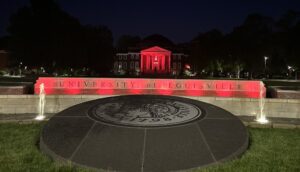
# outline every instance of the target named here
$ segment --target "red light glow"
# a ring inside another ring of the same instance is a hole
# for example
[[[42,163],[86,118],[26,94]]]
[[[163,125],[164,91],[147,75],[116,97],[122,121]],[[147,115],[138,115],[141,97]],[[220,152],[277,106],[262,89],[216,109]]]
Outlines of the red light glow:
[[[150,74],[157,73],[169,73],[170,71],[170,63],[171,51],[169,51],[160,47],[156,46],[149,48],[141,51],[141,65],[140,63],[142,73],[152,73]]]
[[[223,80],[193,80],[171,79],[143,79],[121,78],[56,78],[40,77],[35,84],[35,94],[39,94],[39,88],[41,83],[44,83],[45,87],[45,93],[48,95],[58,94],[67,95],[88,94],[95,95],[95,94],[102,95],[110,95],[133,94],[156,94],[171,95],[194,96],[240,97],[249,98],[260,98],[260,94],[262,93],[262,97],[265,97],[266,88],[261,86],[261,81],[245,81]]]
[[[231,81],[218,80],[219,81],[215,81],[216,89],[216,96],[219,97],[232,97],[232,96],[235,92],[235,90],[236,88],[231,87],[233,86],[235,81]]]

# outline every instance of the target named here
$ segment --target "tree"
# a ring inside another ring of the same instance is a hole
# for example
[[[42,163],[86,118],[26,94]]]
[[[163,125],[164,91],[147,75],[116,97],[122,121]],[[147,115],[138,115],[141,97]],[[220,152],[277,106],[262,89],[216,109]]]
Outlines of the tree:
[[[82,26],[78,20],[65,12],[52,0],[46,0],[42,1],[38,0],[31,0],[30,6],[21,8],[16,13],[11,16],[8,30],[12,38],[11,43],[9,47],[15,57],[30,66],[41,66],[51,67],[51,64],[55,64],[55,67],[83,67],[90,66],[101,72],[108,71],[108,66],[111,66],[113,48],[112,45],[112,33],[107,27],[101,26]]]
[[[102,73],[106,73],[109,72],[112,66],[113,62],[113,40],[111,31],[106,27],[101,25],[97,26],[93,26],[87,25],[89,26],[83,26],[82,29],[81,39],[80,37],[82,48],[81,46],[80,51],[82,54],[79,63],[84,64],[84,66],[88,66]],[[82,58],[84,58],[84,61],[82,61]]]
[[[140,44],[138,45],[143,48],[147,47],[156,46],[160,46],[165,48],[169,48],[169,49],[174,47],[175,44],[169,39],[159,34],[155,34],[148,36],[141,40]]]
[[[244,70],[244,68],[245,64],[239,61],[237,61],[233,63],[233,69],[236,74],[236,78],[238,78],[239,80],[240,76],[240,72]]]
[[[278,27],[280,31],[287,31],[293,28],[297,23],[298,22],[299,22],[300,13],[292,10],[289,10],[284,14],[283,15],[276,23],[277,28]]]
[[[272,31],[274,26],[274,22],[272,18],[258,14],[250,14],[246,19],[244,23],[240,26],[235,28],[232,33],[227,36],[227,41],[226,45],[228,45],[228,50],[232,55],[234,57],[240,57],[234,60],[239,60],[245,62],[247,69],[251,71],[261,71],[263,68],[263,57],[271,53],[268,51],[269,43],[269,39],[273,32]]]
[[[190,57],[193,65],[194,64],[198,64],[200,66],[196,67],[199,68],[197,69],[204,68],[213,60],[216,60],[224,56],[224,49],[223,42],[224,38],[222,33],[218,30],[215,29],[205,33],[201,33],[195,38],[191,41],[190,46]]]
[[[116,47],[118,51],[122,51],[127,52],[129,47],[135,47],[141,42],[141,38],[139,36],[123,35],[118,39],[116,46]]]
[[[8,30],[12,37],[12,41],[10,47],[12,51],[18,59],[23,60],[30,65],[46,65],[52,62],[54,58],[58,59],[62,59],[63,62],[66,57],[65,54],[75,44],[69,39],[75,36],[75,33],[78,33],[80,26],[79,22],[75,19],[65,13],[60,9],[58,5],[51,0],[41,1],[35,0],[31,0],[31,7],[24,7],[18,10],[17,13],[13,14],[10,19],[10,23]]]

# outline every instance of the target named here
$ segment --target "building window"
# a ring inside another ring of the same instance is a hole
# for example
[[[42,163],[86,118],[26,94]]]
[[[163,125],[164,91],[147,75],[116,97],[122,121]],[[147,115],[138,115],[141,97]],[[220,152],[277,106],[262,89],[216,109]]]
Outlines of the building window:
[[[136,55],[135,59],[138,60],[139,60],[139,54],[136,54]]]
[[[177,70],[176,69],[177,65],[176,64],[174,61],[173,65],[173,69]]]
[[[126,70],[127,68],[127,62],[123,62],[123,69]]]
[[[120,63],[116,62],[114,64],[114,69],[118,69],[118,64]]]
[[[181,56],[179,54],[178,59],[179,60],[181,60]]]
[[[178,63],[178,68],[180,71],[181,67],[181,63]]]
[[[130,62],[130,69],[134,69],[134,62]]]
[[[124,55],[123,59],[126,60],[127,60],[127,55]]]
[[[135,69],[138,69],[139,67],[139,62],[135,62]]]
[[[119,60],[122,60],[122,56],[120,54],[118,57]]]

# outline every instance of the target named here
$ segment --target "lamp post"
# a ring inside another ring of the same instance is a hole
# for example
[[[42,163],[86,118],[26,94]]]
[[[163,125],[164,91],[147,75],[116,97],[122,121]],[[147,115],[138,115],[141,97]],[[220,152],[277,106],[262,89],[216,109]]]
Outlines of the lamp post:
[[[292,72],[293,72],[296,70],[291,66],[286,66],[288,67],[289,77],[290,78],[292,78]],[[297,77],[296,71],[295,73],[295,81]]]
[[[267,70],[266,72],[267,64],[267,60],[270,58],[266,56],[264,56],[264,69],[265,77],[268,77],[266,76],[267,74]]]
[[[291,71],[292,67],[290,66],[288,66],[289,78],[291,77]]]
[[[21,61],[19,64],[19,75],[22,76],[22,67],[23,63]]]

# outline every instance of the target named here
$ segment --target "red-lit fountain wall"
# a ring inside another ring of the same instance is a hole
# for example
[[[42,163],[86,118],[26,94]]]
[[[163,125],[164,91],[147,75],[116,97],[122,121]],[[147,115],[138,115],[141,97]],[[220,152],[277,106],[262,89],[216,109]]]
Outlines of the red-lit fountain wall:
[[[200,80],[178,79],[147,79],[125,78],[68,78],[46,77],[40,77],[35,84],[35,94],[39,94],[39,88],[41,83],[44,83],[45,91],[46,95],[113,95],[136,94],[151,94],[166,95],[189,96],[198,96],[221,97],[229,97],[252,98],[261,98],[261,91],[264,98],[266,90],[264,86],[261,88],[261,81],[251,81],[229,80]]]

